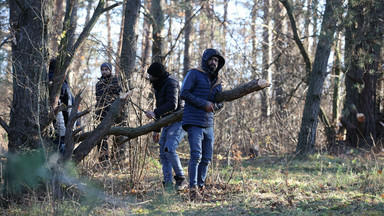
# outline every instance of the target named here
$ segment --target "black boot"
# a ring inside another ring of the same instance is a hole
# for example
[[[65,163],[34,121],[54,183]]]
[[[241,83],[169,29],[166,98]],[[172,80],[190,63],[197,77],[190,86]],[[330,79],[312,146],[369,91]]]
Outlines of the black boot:
[[[177,191],[181,191],[185,189],[187,185],[186,179],[185,176],[174,176],[174,178],[176,181],[175,186],[175,190]]]

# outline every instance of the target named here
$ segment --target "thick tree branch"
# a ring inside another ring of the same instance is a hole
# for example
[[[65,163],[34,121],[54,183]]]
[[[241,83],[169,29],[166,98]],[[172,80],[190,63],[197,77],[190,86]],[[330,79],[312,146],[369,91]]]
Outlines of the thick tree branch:
[[[111,106],[111,107],[108,113],[102,121],[97,127],[96,129],[89,133],[89,135],[73,152],[73,162],[78,163],[85,158],[94,147],[102,138],[104,135],[109,134],[108,132],[111,127],[119,116],[120,113],[126,103],[128,99],[128,93],[124,93],[126,94],[123,94],[117,99],[115,101]]]
[[[246,95],[255,91],[258,91],[270,86],[270,85],[266,80],[260,79],[256,79],[235,88],[231,90],[224,91],[216,96],[216,102],[232,101],[236,99],[240,98]]]
[[[75,137],[75,140],[80,141],[84,141],[75,149],[73,159],[76,163],[80,162],[92,149],[101,138],[105,135],[121,135],[125,136],[129,139],[131,139],[144,135],[168,125],[178,121],[182,120],[183,109],[159,120],[136,128],[124,127],[111,127],[114,123],[118,116],[122,108],[123,103],[119,101],[115,101],[112,106],[108,114],[94,131],[81,134]],[[265,80],[261,79],[257,79],[249,82],[245,84],[235,88],[231,90],[224,91],[216,96],[216,102],[232,101],[253,92],[261,90],[271,85]]]
[[[77,112],[81,99],[80,95],[81,95],[84,89],[83,88],[75,97],[75,103],[74,103],[69,117],[68,122],[66,126],[66,130],[65,137],[66,143],[64,155],[64,161],[68,161],[71,157],[72,156],[75,142],[74,143],[73,135],[74,131],[72,130],[74,127],[75,123],[77,119]]]

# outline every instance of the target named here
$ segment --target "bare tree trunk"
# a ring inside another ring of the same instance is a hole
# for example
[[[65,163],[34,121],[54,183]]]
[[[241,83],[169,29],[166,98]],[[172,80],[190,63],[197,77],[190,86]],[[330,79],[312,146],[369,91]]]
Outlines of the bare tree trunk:
[[[221,47],[223,55],[226,55],[226,50],[227,36],[226,38],[227,33],[228,17],[228,4],[229,0],[224,0],[224,6],[223,23],[223,30],[221,38],[222,38],[222,43]]]
[[[313,31],[312,35],[316,36],[317,34],[318,36],[318,29],[319,21],[317,11],[316,9],[319,7],[319,1],[316,0],[312,2],[312,7],[314,10],[314,14],[312,18],[313,20]],[[311,47],[317,47],[317,40],[313,40],[313,43]]]
[[[263,30],[263,43],[262,47],[263,59],[263,69],[262,73],[263,79],[265,79],[270,83],[272,79],[272,70],[271,66],[272,52],[272,20],[271,16],[272,6],[272,0],[264,0],[263,12],[263,21],[264,25]],[[261,99],[263,106],[261,106],[262,115],[265,120],[270,114],[271,112],[271,102],[270,104],[271,89],[267,89],[266,91],[261,92]]]
[[[133,0],[126,3],[125,8],[124,34],[123,39],[121,56],[120,61],[122,70],[125,77],[128,82],[128,89],[133,88],[131,77],[134,70],[136,55],[137,40],[138,36],[137,34],[140,8],[140,0]]]
[[[48,5],[49,2],[42,4],[42,1],[26,0],[20,2],[10,1],[10,19],[12,35],[15,37],[12,44],[13,78],[13,97],[9,128],[9,152],[15,152],[22,151],[26,148],[38,148],[42,143],[40,123],[42,118],[46,118],[48,114],[47,93],[46,83],[48,79],[46,59],[48,59],[48,46],[49,39],[48,30],[46,25],[51,16],[51,11],[52,5]]]
[[[152,0],[151,14],[153,18],[153,24],[152,22],[153,31],[152,35],[153,39],[152,50],[152,60],[155,62],[159,62],[163,64],[165,59],[163,45],[164,47],[164,39],[162,35],[162,32],[164,28],[164,13],[161,4],[161,0]]]
[[[209,25],[208,16],[210,8],[209,9],[209,4],[204,4],[204,2],[202,2],[202,7],[198,22],[199,24],[198,28],[199,30],[200,31],[196,32],[197,36],[196,40],[198,41],[198,50],[203,50],[207,48],[208,47],[212,47],[212,42],[209,37],[208,34],[211,32],[207,30],[210,29]]]
[[[147,17],[144,17],[143,29],[144,33],[143,36],[142,49],[142,53],[141,57],[142,61],[141,64],[143,69],[146,68],[147,65],[150,64],[150,60],[149,58],[151,47],[151,32],[152,34],[151,24]],[[147,7],[151,8],[150,1],[145,1],[145,3],[147,6]],[[143,71],[144,73],[147,71]]]
[[[307,9],[303,15],[304,15],[303,20],[304,18],[304,39],[303,43],[306,50],[308,50],[310,57],[311,55],[311,51],[309,41],[310,36],[309,26],[310,28],[310,23],[312,19],[312,9],[311,4],[312,6],[312,0],[305,0],[305,3],[304,3],[307,7]]]
[[[112,63],[113,61],[112,55],[113,56],[114,56],[113,47],[113,45],[111,36],[112,32],[111,27],[111,18],[110,11],[107,11],[106,14],[106,19],[107,37],[107,45],[106,54],[108,57],[108,62]],[[109,5],[108,0],[106,0],[106,7],[110,6]]]
[[[63,28],[62,23],[63,25],[64,13],[64,0],[56,0],[55,4],[54,5],[54,9],[55,13],[53,13],[52,20],[52,29],[61,29]],[[59,38],[60,32],[58,31],[52,31],[50,37],[50,55],[52,55],[58,52],[58,46],[59,46],[57,38]]]
[[[257,37],[256,33],[257,29],[256,20],[258,16],[257,10],[258,6],[257,3],[259,2],[256,0],[254,0],[253,3],[251,14],[252,18],[251,32],[252,38],[251,36],[252,51],[251,58],[253,62],[253,64],[255,64],[257,63],[256,59],[257,55]]]
[[[341,63],[341,56],[340,52],[341,48],[341,31],[337,33],[336,43],[334,47],[334,59],[333,72],[334,76],[333,89],[332,110],[332,124],[335,125],[338,119],[338,114],[340,98],[339,95],[340,83]]]
[[[342,122],[347,131],[347,141],[350,145],[355,146],[363,145],[366,146],[371,146],[375,145],[376,133],[376,88],[380,57],[383,29],[383,16],[384,2],[380,1],[350,1],[348,5],[348,18],[354,21],[346,29],[345,59],[347,68],[345,84],[346,86],[346,98],[343,113]],[[358,119],[357,114],[365,116]],[[354,14],[362,14],[357,16]]]
[[[183,73],[183,77],[185,77],[187,73],[190,68],[190,38],[192,27],[192,23],[188,21],[190,20],[192,15],[192,11],[191,0],[186,0],[185,3],[185,8],[186,6],[185,13],[185,19],[186,26],[184,32],[184,38],[185,36],[184,43],[184,50]]]
[[[121,58],[122,47],[124,31],[124,27],[125,15],[124,11],[125,11],[126,4],[123,4],[123,7],[121,15],[121,21],[119,37],[117,44],[116,59],[117,66],[116,67],[115,72],[120,78],[125,76],[122,75],[122,70],[121,65],[122,65],[121,61],[120,57]]]
[[[23,1],[9,1],[9,14],[10,31],[13,36],[11,56],[12,60],[13,88],[13,97],[11,110],[9,127],[4,127],[8,133],[8,154],[13,156],[7,160],[6,165],[9,168],[15,166],[13,158],[26,153],[35,152],[30,150],[43,149],[46,147],[42,134],[41,121],[48,116],[48,109],[47,66],[46,61],[49,57],[49,29],[47,29],[47,23],[51,16],[53,5],[52,1],[45,1],[25,0]],[[9,200],[20,200],[23,192],[28,188],[28,184],[25,179],[6,170],[4,176],[3,195],[0,201],[3,206],[9,205]],[[44,162],[44,158],[42,154],[38,162]]]
[[[73,9],[71,16],[70,27],[68,31],[68,37],[69,37],[67,50],[70,51],[73,47],[76,40],[75,35],[76,30],[77,26],[78,16],[77,14],[78,10],[78,0],[74,0],[74,4]],[[73,72],[72,70],[68,70],[68,75],[67,73],[66,79],[69,85],[71,85],[72,82]],[[78,61],[80,65],[71,68],[79,69],[81,66],[81,62],[83,61]]]
[[[334,1],[328,0],[326,2],[321,31],[317,48],[316,49],[316,54],[311,75],[309,78],[309,86],[306,98],[300,130],[296,152],[303,154],[313,153],[316,136],[316,132],[320,107],[321,95],[325,78],[327,74],[327,65],[332,46],[334,39],[334,34],[336,30],[337,18],[337,14],[334,10],[339,10],[341,5],[341,0]]]
[[[286,20],[284,17],[282,10],[282,6],[277,0],[274,4],[274,28],[277,33],[274,39],[273,55],[275,58],[274,62],[275,68],[274,66],[275,71],[273,80],[274,84],[273,86],[275,93],[275,100],[278,110],[283,110],[284,102],[283,91],[284,93],[283,87],[282,87],[284,82],[282,74],[284,70],[283,69],[284,65],[282,63],[281,57],[283,53],[284,47],[283,37],[286,33]]]
[[[90,21],[92,6],[94,0],[87,0],[87,4],[86,11],[87,11],[85,20],[85,24],[86,24]]]

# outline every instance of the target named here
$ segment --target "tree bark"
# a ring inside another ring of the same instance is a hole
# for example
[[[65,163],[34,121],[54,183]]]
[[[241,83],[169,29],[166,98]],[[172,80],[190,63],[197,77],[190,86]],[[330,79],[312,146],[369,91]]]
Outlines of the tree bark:
[[[384,1],[375,1],[365,0],[363,1],[350,1],[348,4],[348,18],[352,20],[351,25],[347,26],[346,31],[345,56],[345,60],[347,68],[345,83],[346,87],[346,98],[343,110],[343,115],[342,120],[347,130],[347,141],[350,145],[355,147],[360,146],[371,146],[375,145],[376,133],[376,89],[379,67],[381,49],[382,45],[383,29],[383,17]],[[358,113],[362,113],[365,117],[365,121],[359,122],[356,117]],[[359,14],[357,17],[355,14]]]
[[[112,55],[113,56],[115,55],[113,51],[112,36],[111,37],[112,31],[111,22],[111,16],[110,11],[106,11],[106,19],[107,37],[107,47],[106,51],[107,51],[106,55],[108,56],[108,62],[112,63],[113,61]],[[106,5],[108,8],[109,3],[108,0],[106,0]]]
[[[271,10],[272,10],[272,0],[264,0],[263,13],[263,21],[264,25],[263,30],[263,39],[262,43],[263,65],[262,73],[263,77],[268,81],[266,82],[271,82],[272,78],[272,69],[271,65],[272,53],[272,16]],[[271,108],[270,97],[272,94],[270,88],[265,91],[261,92],[261,100],[263,105],[261,108],[262,116],[264,120],[267,119],[271,112]]]
[[[12,45],[13,77],[13,96],[12,107],[10,115],[9,135],[9,143],[8,147],[10,152],[16,152],[31,148],[33,149],[39,147],[42,143],[40,123],[43,119],[48,116],[48,104],[46,103],[47,85],[46,59],[48,58],[49,35],[48,34],[47,24],[50,17],[50,11],[47,2],[42,5],[42,1],[28,0],[22,1],[9,1],[11,31],[14,38]]]
[[[309,85],[306,97],[302,120],[297,145],[296,152],[300,154],[305,154],[312,153],[314,149],[318,119],[320,109],[321,95],[325,78],[327,74],[327,65],[332,46],[334,39],[334,35],[338,18],[335,10],[339,10],[341,5],[341,0],[327,0],[326,2],[322,25],[318,45],[316,49],[316,53],[312,71],[309,80]]]
[[[273,52],[273,56],[276,56],[276,59],[274,65],[274,71],[275,71],[273,80],[274,84],[273,85],[275,98],[275,102],[278,110],[284,110],[284,98],[283,94],[284,92],[283,87],[284,79],[283,81],[284,66],[282,58],[277,56],[282,56],[284,48],[283,35],[286,35],[287,28],[286,24],[286,20],[282,12],[283,9],[281,3],[276,1],[274,4],[274,29],[278,32],[275,34]]]
[[[334,76],[333,87],[332,108],[332,124],[335,125],[338,119],[338,114],[340,98],[339,95],[340,84],[341,66],[341,56],[340,52],[341,48],[341,33],[337,32],[336,42],[334,50],[334,59],[333,72]]]
[[[124,30],[125,12],[124,14],[126,4],[123,4],[122,12],[121,17],[121,22],[120,27],[119,38],[117,44],[116,59],[117,65],[115,69],[115,74],[119,77],[124,77],[124,74],[123,76],[122,71],[121,64],[122,66],[121,59],[122,46],[124,34]]]
[[[57,38],[59,38],[60,34],[60,32],[58,31],[51,31],[53,30],[60,29],[64,28],[63,27],[64,11],[64,0],[56,0],[55,4],[54,5],[54,9],[55,13],[52,14],[52,25],[51,28],[53,29],[49,32],[51,32],[50,37],[50,49],[51,55],[57,53],[58,51],[58,46],[59,46]]]
[[[191,0],[186,0],[185,3],[185,19],[184,19],[186,24],[184,32],[184,49],[183,68],[183,77],[185,77],[187,73],[190,68],[190,40],[192,28],[192,24],[188,21],[190,20],[192,15],[192,11]]]
[[[120,60],[121,67],[126,80],[128,81],[128,89],[134,88],[131,80],[131,76],[134,70],[136,56],[137,42],[138,35],[137,34],[137,28],[139,20],[140,6],[140,0],[133,0],[125,2],[125,8],[124,33],[122,45],[122,50]]]
[[[152,60],[153,62],[157,62],[164,63],[164,57],[163,42],[162,31],[164,28],[164,14],[161,5],[161,0],[153,0],[152,2],[151,13],[153,20],[152,25],[153,29],[152,36],[153,40],[152,51]]]
[[[148,67],[147,66],[150,64],[150,57],[149,59],[150,51],[152,46],[151,41],[151,34],[152,30],[151,27],[151,23],[148,17],[144,17],[143,24],[143,32],[144,30],[142,41],[142,51],[141,60],[142,58],[141,66],[143,69]],[[151,1],[145,1],[145,5],[150,8],[151,7],[150,2]],[[143,71],[144,73],[147,71]]]

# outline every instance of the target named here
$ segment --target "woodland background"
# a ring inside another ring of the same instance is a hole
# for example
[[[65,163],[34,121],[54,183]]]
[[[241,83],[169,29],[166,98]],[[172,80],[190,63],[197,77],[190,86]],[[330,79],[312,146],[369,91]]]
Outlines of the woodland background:
[[[228,167],[234,167],[244,158],[249,158],[256,145],[261,157],[286,155],[297,156],[330,155],[338,157],[353,152],[375,157],[383,154],[383,62],[384,2],[380,0],[241,0],[180,1],[174,0],[130,0],[126,1],[84,0],[48,0],[44,1],[24,0],[1,1],[0,2],[0,34],[0,73],[1,91],[0,98],[1,150],[3,165],[10,167],[13,158],[43,149],[43,161],[51,161],[55,151],[52,145],[52,120],[57,107],[58,94],[62,83],[67,79],[73,94],[78,95],[71,123],[67,128],[74,128],[66,135],[69,142],[63,162],[59,160],[50,168],[60,173],[55,167],[73,161],[85,176],[97,175],[97,155],[93,146],[104,133],[124,136],[119,142],[121,153],[116,161],[111,161],[110,168],[125,167],[127,186],[131,192],[143,187],[147,166],[156,161],[157,153],[156,145],[152,142],[150,131],[175,120],[153,123],[145,118],[143,110],[154,109],[154,100],[150,84],[146,79],[146,69],[154,60],[164,63],[171,74],[181,83],[188,69],[198,66],[204,49],[213,48],[220,50],[226,59],[226,64],[221,73],[224,90],[232,90],[255,79],[266,79],[272,86],[225,103],[225,108],[215,116],[215,129],[214,164],[219,162]],[[106,61],[111,62],[115,73],[120,79],[125,91],[132,90],[134,94],[127,100],[119,100],[116,104],[117,110],[124,109],[125,120],[118,127],[113,126],[114,116],[101,123],[94,120],[95,84],[100,74],[100,64]],[[52,88],[48,86],[47,68],[50,58],[57,58],[59,66],[55,72]],[[188,145],[184,139],[179,150],[188,157]],[[18,197],[12,190],[5,190],[5,196]],[[82,123],[79,128],[74,127],[75,118]],[[7,188],[7,177],[3,177],[3,188]],[[63,182],[53,177],[52,182]]]

